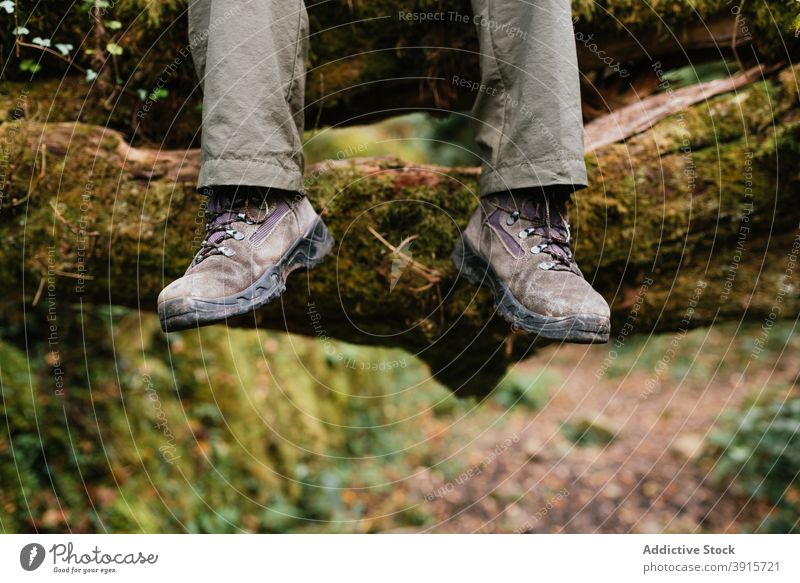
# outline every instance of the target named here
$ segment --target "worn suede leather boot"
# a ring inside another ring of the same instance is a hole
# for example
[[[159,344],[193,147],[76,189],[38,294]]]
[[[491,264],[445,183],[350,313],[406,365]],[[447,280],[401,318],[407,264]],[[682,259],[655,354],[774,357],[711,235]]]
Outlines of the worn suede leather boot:
[[[305,196],[292,192],[250,188],[235,190],[223,187],[210,196],[206,213],[207,221],[205,239],[183,277],[173,282],[162,291],[158,299],[158,311],[163,331],[174,331],[215,323],[258,309],[281,295],[285,289],[287,276],[296,269],[314,267],[332,250],[333,239]]]
[[[460,274],[477,285],[486,284],[492,288],[499,313],[517,328],[549,339],[580,343],[603,343],[608,341],[610,329],[610,310],[603,297],[592,289],[575,263],[571,248],[571,237],[567,216],[568,191],[553,189],[527,189],[482,197],[480,206],[474,213],[453,254],[453,260]]]

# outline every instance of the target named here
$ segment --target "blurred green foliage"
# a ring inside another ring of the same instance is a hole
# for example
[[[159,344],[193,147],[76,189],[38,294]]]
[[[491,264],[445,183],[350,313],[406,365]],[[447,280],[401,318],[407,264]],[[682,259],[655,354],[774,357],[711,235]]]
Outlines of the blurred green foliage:
[[[479,149],[472,136],[469,113],[456,113],[444,118],[435,118],[423,113],[415,113],[389,119],[372,125],[328,128],[306,132],[304,148],[307,163],[313,164],[328,159],[349,159],[355,157],[392,156],[411,162],[449,166],[480,166]]]
[[[722,60],[705,63],[688,65],[664,73],[663,79],[669,82],[670,89],[675,90],[698,83],[711,81],[728,77],[734,72],[738,70],[738,64]]]
[[[762,397],[753,401],[740,411],[726,413],[726,429],[714,433],[710,440],[714,447],[716,462],[711,469],[718,482],[732,484],[734,489],[757,500],[763,500],[771,507],[764,519],[762,531],[778,533],[799,533],[800,527],[800,395],[785,400],[777,397]]]
[[[616,436],[616,432],[612,429],[606,426],[601,420],[595,419],[582,419],[575,421],[569,421],[564,423],[561,428],[563,435],[570,441],[579,447],[587,447],[607,445],[612,442]]]
[[[85,314],[86,329],[61,328],[57,357],[43,344],[44,353],[27,354],[6,342],[0,343],[0,382],[4,431],[0,439],[0,526],[6,533],[36,529],[42,532],[80,531],[101,532],[231,532],[241,530],[275,532],[321,528],[346,531],[371,527],[357,524],[365,509],[346,496],[349,489],[367,488],[377,507],[392,490],[392,482],[410,474],[416,466],[429,462],[425,441],[426,419],[436,417],[432,407],[448,399],[451,413],[466,406],[451,399],[448,391],[427,379],[427,370],[402,351],[362,348],[273,333],[212,328],[164,337],[154,316],[113,309],[111,313]],[[55,394],[51,368],[57,362],[66,371],[64,396]],[[373,528],[402,527],[407,514],[401,512]],[[420,423],[403,424],[403,431],[390,430],[398,418],[419,415]],[[408,515],[414,526],[426,520],[418,511]],[[382,363],[397,364],[377,373],[367,370]]]
[[[563,378],[555,371],[543,368],[534,375],[523,376],[512,371],[505,377],[492,394],[492,399],[503,408],[522,407],[532,410],[538,410],[544,407],[552,394],[563,382]]]

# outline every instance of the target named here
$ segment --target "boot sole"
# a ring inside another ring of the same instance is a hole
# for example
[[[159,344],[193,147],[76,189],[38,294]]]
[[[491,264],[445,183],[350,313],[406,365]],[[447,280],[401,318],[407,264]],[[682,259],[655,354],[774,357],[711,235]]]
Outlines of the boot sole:
[[[244,290],[230,296],[206,300],[191,298],[175,298],[159,305],[158,310],[161,327],[164,332],[172,332],[210,325],[257,310],[282,295],[286,288],[286,281],[289,274],[298,269],[310,269],[318,265],[333,248],[334,240],[321,218],[318,218],[305,235],[297,240],[276,265],[271,266],[250,286]]]
[[[608,343],[610,330],[610,322],[608,318],[591,314],[578,314],[570,316],[556,317],[539,314],[525,308],[513,295],[509,289],[499,278],[489,263],[477,253],[468,241],[463,237],[456,245],[451,258],[460,275],[477,286],[488,285],[494,294],[495,304],[501,316],[515,327],[547,339],[582,344]]]

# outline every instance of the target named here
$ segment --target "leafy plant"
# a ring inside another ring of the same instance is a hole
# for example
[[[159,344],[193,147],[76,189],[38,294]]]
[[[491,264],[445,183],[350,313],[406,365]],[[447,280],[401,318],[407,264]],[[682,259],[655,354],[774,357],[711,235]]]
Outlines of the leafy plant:
[[[37,73],[41,69],[41,65],[32,59],[26,59],[21,61],[19,66],[21,71],[27,71],[33,74]]]
[[[582,420],[565,422],[561,428],[562,434],[569,440],[579,447],[588,447],[604,445],[611,443],[616,437],[616,430],[609,427],[599,420],[581,419]]]
[[[494,391],[492,398],[496,403],[504,408],[510,408],[516,406],[524,407],[533,410],[541,409],[548,400],[551,387],[556,386],[562,381],[559,375],[553,371],[545,369],[537,372],[536,376],[524,377],[517,373],[512,373],[507,376]]]
[[[774,514],[763,524],[763,529],[769,532],[792,533],[800,532],[798,517],[800,513],[800,484],[797,479],[800,472],[800,395],[787,400],[777,399],[753,403],[742,411],[727,415],[725,428],[713,434],[710,438],[713,448],[712,453],[716,459],[713,474],[717,480],[733,481],[735,488],[744,494],[763,501],[774,506]]]

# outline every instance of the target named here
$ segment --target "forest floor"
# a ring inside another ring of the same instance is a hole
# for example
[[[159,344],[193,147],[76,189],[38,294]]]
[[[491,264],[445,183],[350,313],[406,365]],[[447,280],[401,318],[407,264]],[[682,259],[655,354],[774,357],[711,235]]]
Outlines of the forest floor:
[[[596,377],[609,353],[608,347],[567,346],[548,350],[516,367],[521,376],[538,375],[543,369],[560,374],[561,381],[540,409],[494,409],[496,423],[468,445],[468,465],[454,478],[447,480],[434,468],[420,472],[414,483],[426,513],[435,517],[435,522],[417,530],[431,532],[564,532],[569,533],[752,532],[771,510],[736,494],[728,486],[734,477],[714,478],[712,457],[707,456],[707,437],[724,423],[723,412],[738,408],[761,391],[774,393],[794,385],[799,358],[788,350],[777,359],[775,367],[743,368],[753,373],[743,375],[723,358],[715,364],[688,362],[683,377],[658,383],[653,367],[641,366],[629,369],[616,378]],[[671,363],[672,375],[682,364]]]
[[[91,384],[77,379],[71,385],[68,433],[54,420],[43,434],[29,419],[58,420],[65,407],[42,388],[33,407],[28,355],[0,342],[2,413],[16,436],[14,450],[0,441],[0,474],[0,532],[469,532],[531,533],[786,532],[798,494],[786,483],[796,478],[793,456],[783,456],[779,466],[740,469],[752,446],[770,442],[760,426],[745,436],[730,437],[752,402],[780,406],[787,396],[800,397],[800,338],[792,321],[775,325],[763,350],[753,349],[761,327],[741,330],[734,324],[701,329],[682,335],[631,336],[623,345],[549,347],[516,366],[484,402],[456,398],[431,378],[427,367],[401,350],[331,343],[334,357],[318,340],[277,333],[207,327],[197,334],[170,337],[168,354],[156,317],[129,312],[118,323],[113,356],[91,345]],[[786,489],[788,519],[768,506],[762,481],[757,502],[741,494],[766,472],[777,477],[768,486]],[[340,364],[337,353],[354,363],[404,363],[383,371]],[[772,438],[772,447],[786,447],[792,420]],[[65,433],[80,452],[79,467],[64,453]],[[42,446],[46,447],[55,469],[37,470]],[[712,443],[732,446],[720,457]]]

